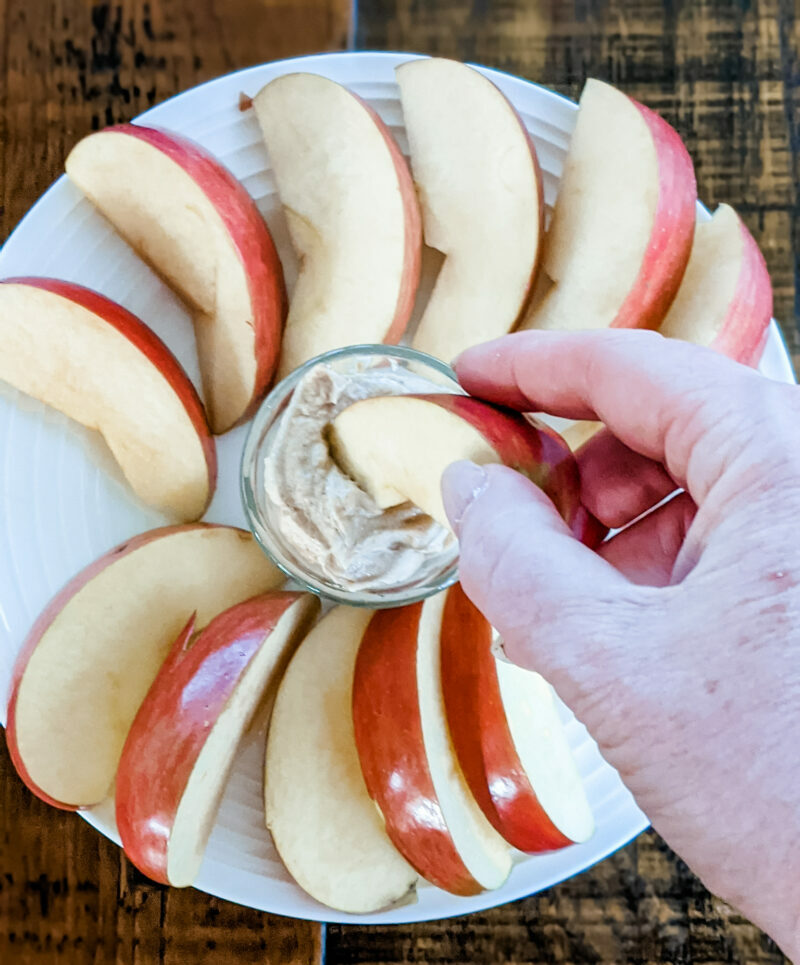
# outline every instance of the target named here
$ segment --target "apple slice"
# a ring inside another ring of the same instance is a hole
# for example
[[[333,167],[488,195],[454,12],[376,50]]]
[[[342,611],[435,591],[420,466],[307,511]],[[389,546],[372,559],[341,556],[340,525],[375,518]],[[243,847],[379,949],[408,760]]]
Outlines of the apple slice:
[[[65,165],[70,178],[131,245],[178,292],[193,313],[206,403],[214,433],[223,433],[252,414],[270,384],[277,363],[286,302],[282,270],[269,230],[249,194],[224,166],[200,146],[171,132],[125,123],[88,136],[72,148]]]
[[[749,231],[734,210],[721,203],[709,222],[697,222],[691,255],[678,292],[660,328],[661,334],[709,347],[735,360],[756,367],[761,359],[773,310],[772,286],[764,257]],[[577,422],[561,431],[564,438],[574,452],[604,426],[598,422]]]
[[[538,675],[496,658],[492,651],[493,630],[457,583],[447,591],[441,625],[441,672],[448,723],[461,770],[485,816],[508,843],[525,852],[549,851],[589,839],[595,825],[580,777],[574,761],[548,684]]]
[[[502,92],[477,70],[452,60],[431,57],[402,64],[396,71],[410,149],[412,171],[419,195],[426,243],[446,256],[414,339],[414,347],[448,361],[468,347],[509,332],[523,313],[532,290],[538,262],[544,223],[543,185],[535,147],[521,119]]]
[[[174,639],[194,611],[199,628],[231,605],[280,585],[284,575],[266,559],[250,533],[231,527],[196,524],[151,530],[123,543],[80,572],[59,592],[35,622],[19,654],[13,670],[7,720],[7,739],[12,759],[22,779],[35,794],[52,805],[69,810],[95,805],[109,795],[128,730]]]
[[[597,433],[604,428],[603,422],[584,420],[577,420],[566,426],[561,432],[563,438],[573,452],[575,452]]]
[[[253,100],[287,219],[292,242],[300,258],[300,272],[291,302],[280,362],[281,378],[313,356],[345,345],[399,341],[410,318],[420,273],[421,225],[418,203],[406,162],[385,125],[371,108],[341,85],[315,74],[297,73],[280,76],[265,86]]]
[[[757,365],[762,353],[773,308],[771,283],[764,258],[748,229],[730,206],[721,203],[710,222],[697,222],[691,256],[678,293],[661,327],[662,334],[706,346],[745,364]]]
[[[445,594],[440,594],[421,603],[374,613],[358,651],[353,686],[353,715],[356,743],[367,788],[385,819],[388,835],[414,868],[430,882],[450,892],[465,896],[501,886],[511,871],[509,847],[488,822],[471,793],[458,764],[446,721],[440,669],[440,638]]]
[[[565,163],[552,220],[545,240],[544,271],[553,284],[521,327],[558,330],[614,327],[659,327],[678,288],[690,254],[695,217],[696,185],[692,162],[677,132],[658,115],[609,85],[590,78],[583,89],[576,125]]]
[[[439,486],[444,469],[454,461],[468,459],[480,464],[503,463],[526,475],[549,495],[574,533],[592,546],[603,537],[596,522],[580,503],[578,470],[570,450],[556,432],[541,424],[469,396],[444,394],[383,396],[362,400],[347,407],[332,422],[333,455],[342,467],[383,509],[408,499],[444,526],[449,527]]]
[[[362,609],[339,607],[329,612],[307,637],[294,657],[278,690],[268,736],[265,777],[266,821],[280,856],[299,885],[320,902],[345,912],[361,914],[378,910],[410,895],[418,876],[392,845],[364,784],[356,750],[351,709],[353,674],[357,650],[372,613]]]
[[[291,655],[319,611],[319,601],[308,593],[275,592],[251,598],[217,615],[193,640],[194,616],[178,636],[135,717],[121,755],[116,780],[116,820],[125,853],[142,872],[162,884],[187,887],[195,881],[239,742],[260,704],[273,695]]]
[[[40,278],[13,278],[0,283],[0,378],[88,427],[100,431],[133,490],[143,501],[184,522],[196,519],[204,513],[214,489],[217,468],[215,447],[201,402],[189,378],[161,340],[136,316],[98,293],[69,282]]]

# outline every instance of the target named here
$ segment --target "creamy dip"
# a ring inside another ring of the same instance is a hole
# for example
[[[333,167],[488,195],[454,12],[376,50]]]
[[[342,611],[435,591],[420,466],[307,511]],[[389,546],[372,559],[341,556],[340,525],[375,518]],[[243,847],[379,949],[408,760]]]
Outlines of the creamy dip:
[[[323,363],[310,370],[296,386],[288,406],[277,423],[264,460],[263,486],[272,524],[299,561],[326,581],[342,588],[356,590],[389,588],[427,579],[448,566],[456,555],[456,540],[450,532],[409,502],[383,511],[333,460],[328,443],[328,428],[333,418],[351,403],[375,396],[447,391],[439,385],[412,372],[391,358],[365,361],[356,371],[342,373]]]

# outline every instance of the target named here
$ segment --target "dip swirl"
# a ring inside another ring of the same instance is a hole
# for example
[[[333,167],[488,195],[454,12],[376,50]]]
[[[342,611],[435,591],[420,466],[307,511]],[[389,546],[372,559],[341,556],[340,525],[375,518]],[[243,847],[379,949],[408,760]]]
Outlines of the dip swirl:
[[[300,560],[330,583],[342,589],[363,590],[388,589],[429,578],[453,560],[457,552],[456,541],[451,533],[409,502],[383,510],[334,462],[328,442],[328,427],[335,416],[350,404],[369,397],[448,391],[388,358],[377,364],[373,359],[344,374],[323,363],[310,370],[296,386],[290,401],[275,427],[268,454],[264,458],[263,486],[273,524]]]

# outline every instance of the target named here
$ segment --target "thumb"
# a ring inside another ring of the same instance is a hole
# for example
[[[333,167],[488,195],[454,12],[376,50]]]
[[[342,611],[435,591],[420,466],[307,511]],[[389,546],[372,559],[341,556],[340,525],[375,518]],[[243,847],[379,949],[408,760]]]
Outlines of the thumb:
[[[661,622],[657,616],[658,590],[632,584],[622,573],[574,538],[547,496],[527,478],[505,466],[478,466],[467,461],[450,465],[441,480],[445,507],[460,542],[460,581],[466,593],[502,636],[506,656],[517,664],[542,673],[580,717],[584,712],[585,702],[609,687],[612,691],[642,657],[636,641],[654,640]]]

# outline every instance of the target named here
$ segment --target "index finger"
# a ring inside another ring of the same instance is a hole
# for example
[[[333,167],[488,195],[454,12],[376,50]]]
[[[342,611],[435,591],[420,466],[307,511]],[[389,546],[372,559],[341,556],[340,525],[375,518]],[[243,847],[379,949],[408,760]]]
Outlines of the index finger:
[[[750,395],[753,400],[766,380],[748,368],[708,350],[662,336],[652,331],[607,330],[571,333],[529,331],[512,334],[465,351],[454,363],[461,385],[473,395],[523,411],[539,411],[574,419],[598,419],[605,423],[612,433],[634,451],[664,464],[669,474],[699,502],[742,445]]]

